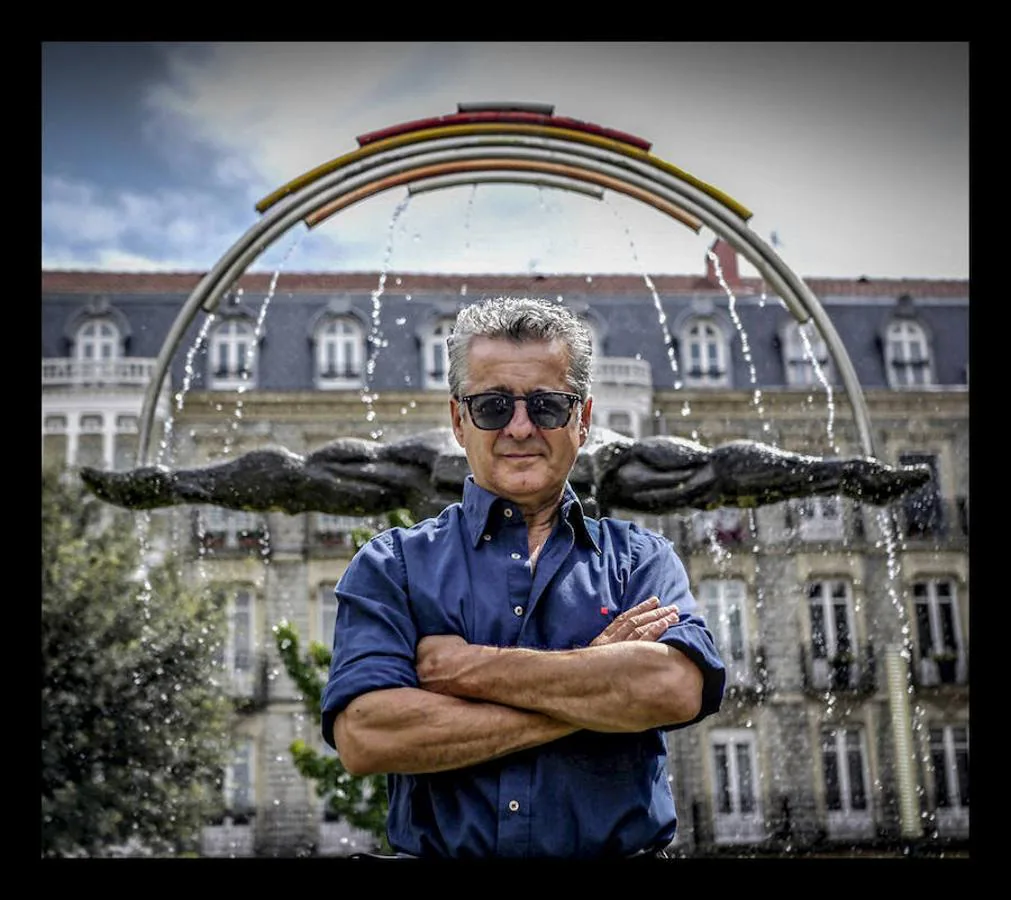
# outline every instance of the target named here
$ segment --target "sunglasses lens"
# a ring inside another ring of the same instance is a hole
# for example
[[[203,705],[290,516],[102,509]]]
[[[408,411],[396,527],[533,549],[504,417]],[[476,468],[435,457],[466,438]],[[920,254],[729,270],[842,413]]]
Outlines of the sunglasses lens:
[[[511,420],[515,406],[513,398],[504,394],[488,393],[473,396],[470,401],[470,410],[474,423],[480,428],[489,430],[502,428]]]
[[[552,429],[562,427],[567,423],[572,404],[571,399],[563,394],[545,393],[533,393],[527,399],[527,411],[531,420],[540,428]]]

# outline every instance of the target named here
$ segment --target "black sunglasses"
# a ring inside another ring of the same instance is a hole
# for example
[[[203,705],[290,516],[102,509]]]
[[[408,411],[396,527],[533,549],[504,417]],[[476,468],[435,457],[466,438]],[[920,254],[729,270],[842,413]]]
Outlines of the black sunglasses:
[[[528,417],[540,429],[555,429],[563,427],[569,423],[573,406],[580,401],[580,395],[558,391],[534,391],[526,395],[512,395],[501,392],[493,391],[464,396],[459,399],[465,404],[476,427],[483,430],[496,430],[505,427],[514,415],[516,400],[524,400]]]

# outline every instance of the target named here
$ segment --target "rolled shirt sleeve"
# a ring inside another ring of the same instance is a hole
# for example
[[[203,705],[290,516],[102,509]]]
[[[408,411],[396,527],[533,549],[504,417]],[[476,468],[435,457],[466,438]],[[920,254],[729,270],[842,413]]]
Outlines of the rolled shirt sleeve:
[[[703,617],[699,605],[691,591],[686,568],[670,542],[660,535],[632,527],[632,562],[629,589],[638,602],[656,594],[663,605],[677,604],[679,611],[679,621],[668,629],[658,640],[683,652],[697,665],[703,676],[702,704],[699,714],[691,721],[671,726],[667,731],[686,727],[718,711],[721,705],[725,689],[726,673],[725,665],[715,645],[714,638]]]
[[[398,687],[418,687],[415,660],[418,636],[416,626],[409,609],[405,569],[394,530],[377,535],[357,553],[336,585],[335,591],[338,603],[333,650],[328,680],[322,695],[321,729],[324,740],[334,748],[333,725],[337,715],[357,696],[374,690]]]

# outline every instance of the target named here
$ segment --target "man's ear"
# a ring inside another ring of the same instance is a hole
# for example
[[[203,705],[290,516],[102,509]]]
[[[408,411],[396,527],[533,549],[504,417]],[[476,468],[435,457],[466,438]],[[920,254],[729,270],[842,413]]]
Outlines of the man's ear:
[[[455,437],[459,445],[465,449],[464,433],[463,428],[463,417],[464,413],[463,404],[458,401],[455,397],[450,397],[450,404],[451,423]]]
[[[580,447],[587,441],[592,417],[592,396],[588,396],[581,406],[579,429]]]

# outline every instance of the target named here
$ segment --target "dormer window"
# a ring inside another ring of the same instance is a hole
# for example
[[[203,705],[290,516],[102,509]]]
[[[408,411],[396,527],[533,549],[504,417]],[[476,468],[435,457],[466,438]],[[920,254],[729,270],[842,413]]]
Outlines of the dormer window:
[[[324,390],[336,390],[362,387],[364,346],[362,325],[353,316],[338,316],[325,319],[317,329],[315,337],[316,352],[315,357],[317,387]]]
[[[88,321],[79,328],[75,343],[75,355],[78,360],[85,361],[111,361],[117,359],[121,354],[121,336],[118,328],[110,319],[96,318]]]
[[[451,333],[456,320],[451,317],[445,317],[440,319],[422,335],[422,388],[433,390],[448,390],[448,354],[447,339]]]
[[[210,369],[209,386],[211,390],[232,390],[242,386],[249,387],[256,387],[256,358],[255,331],[252,323],[243,318],[236,318],[224,322],[214,330],[210,343]]]
[[[683,364],[684,370],[685,387],[730,387],[728,362],[729,356],[726,338],[723,331],[714,320],[697,318],[689,321],[683,330],[682,346],[684,350]]]
[[[782,353],[787,385],[791,387],[807,387],[821,384],[823,378],[831,384],[828,349],[824,340],[813,326],[804,326],[795,320],[790,320],[782,331]]]
[[[894,388],[926,386],[933,383],[929,344],[925,333],[921,325],[914,321],[904,319],[893,321],[887,328],[885,339],[885,361],[889,385]]]

